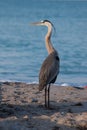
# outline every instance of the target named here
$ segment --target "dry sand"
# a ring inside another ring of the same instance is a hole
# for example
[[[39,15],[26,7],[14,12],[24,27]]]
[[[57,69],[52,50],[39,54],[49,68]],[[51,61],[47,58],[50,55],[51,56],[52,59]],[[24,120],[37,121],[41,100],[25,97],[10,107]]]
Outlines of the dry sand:
[[[29,84],[13,82],[3,82],[5,83],[0,83],[0,130],[87,130],[87,89],[78,89],[71,87],[67,87],[51,86],[51,100],[50,104],[52,108],[52,109],[49,110],[44,107],[44,89],[42,92],[38,92],[38,85],[36,84]]]

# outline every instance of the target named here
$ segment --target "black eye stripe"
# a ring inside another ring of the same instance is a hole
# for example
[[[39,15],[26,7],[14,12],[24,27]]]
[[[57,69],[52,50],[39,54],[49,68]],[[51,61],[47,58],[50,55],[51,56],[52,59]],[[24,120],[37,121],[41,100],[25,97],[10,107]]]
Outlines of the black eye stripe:
[[[47,22],[52,23],[48,20],[44,20],[43,23]]]

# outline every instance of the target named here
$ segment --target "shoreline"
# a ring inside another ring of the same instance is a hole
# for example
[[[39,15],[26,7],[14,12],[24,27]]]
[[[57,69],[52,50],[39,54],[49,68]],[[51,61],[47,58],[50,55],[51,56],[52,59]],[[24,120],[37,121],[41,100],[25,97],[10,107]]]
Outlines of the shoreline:
[[[66,82],[62,82],[58,83],[56,82],[52,85],[57,86],[65,86],[72,87],[83,88],[87,87],[87,83],[86,82],[82,83],[78,84],[80,83],[74,83]],[[10,80],[0,80],[0,84],[5,83],[19,83],[32,84],[33,85],[34,84],[38,85],[38,81],[34,81],[30,82],[26,81],[22,81]]]
[[[14,126],[16,130],[22,129],[25,130],[45,130],[43,129],[52,130],[86,130],[87,128],[87,89],[79,89],[72,87],[66,86],[62,86],[52,85],[51,87],[50,100],[50,104],[52,108],[50,110],[45,108],[44,105],[44,90],[40,92],[38,90],[38,84],[28,84],[20,82],[0,82],[0,129],[3,130],[14,130]]]

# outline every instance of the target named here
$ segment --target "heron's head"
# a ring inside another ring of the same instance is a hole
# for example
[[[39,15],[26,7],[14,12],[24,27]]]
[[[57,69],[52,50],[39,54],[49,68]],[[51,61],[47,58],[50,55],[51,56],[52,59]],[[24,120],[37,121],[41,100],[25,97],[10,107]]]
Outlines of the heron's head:
[[[43,26],[48,26],[46,27],[50,26],[53,26],[53,24],[48,20],[43,20],[43,21],[31,23],[32,25]]]

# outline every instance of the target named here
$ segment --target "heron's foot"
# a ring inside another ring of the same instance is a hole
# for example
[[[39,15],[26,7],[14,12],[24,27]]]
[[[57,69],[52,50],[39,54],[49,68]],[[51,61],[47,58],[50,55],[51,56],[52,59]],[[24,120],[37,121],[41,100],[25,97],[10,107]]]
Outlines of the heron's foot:
[[[50,106],[45,105],[45,108],[49,110],[54,110],[54,108]]]
[[[47,109],[52,110],[56,110],[60,109],[52,105],[51,104],[48,108],[47,106]]]
[[[45,108],[48,108],[47,104],[45,104]]]
[[[50,106],[47,108],[50,110],[54,110],[54,108]]]

